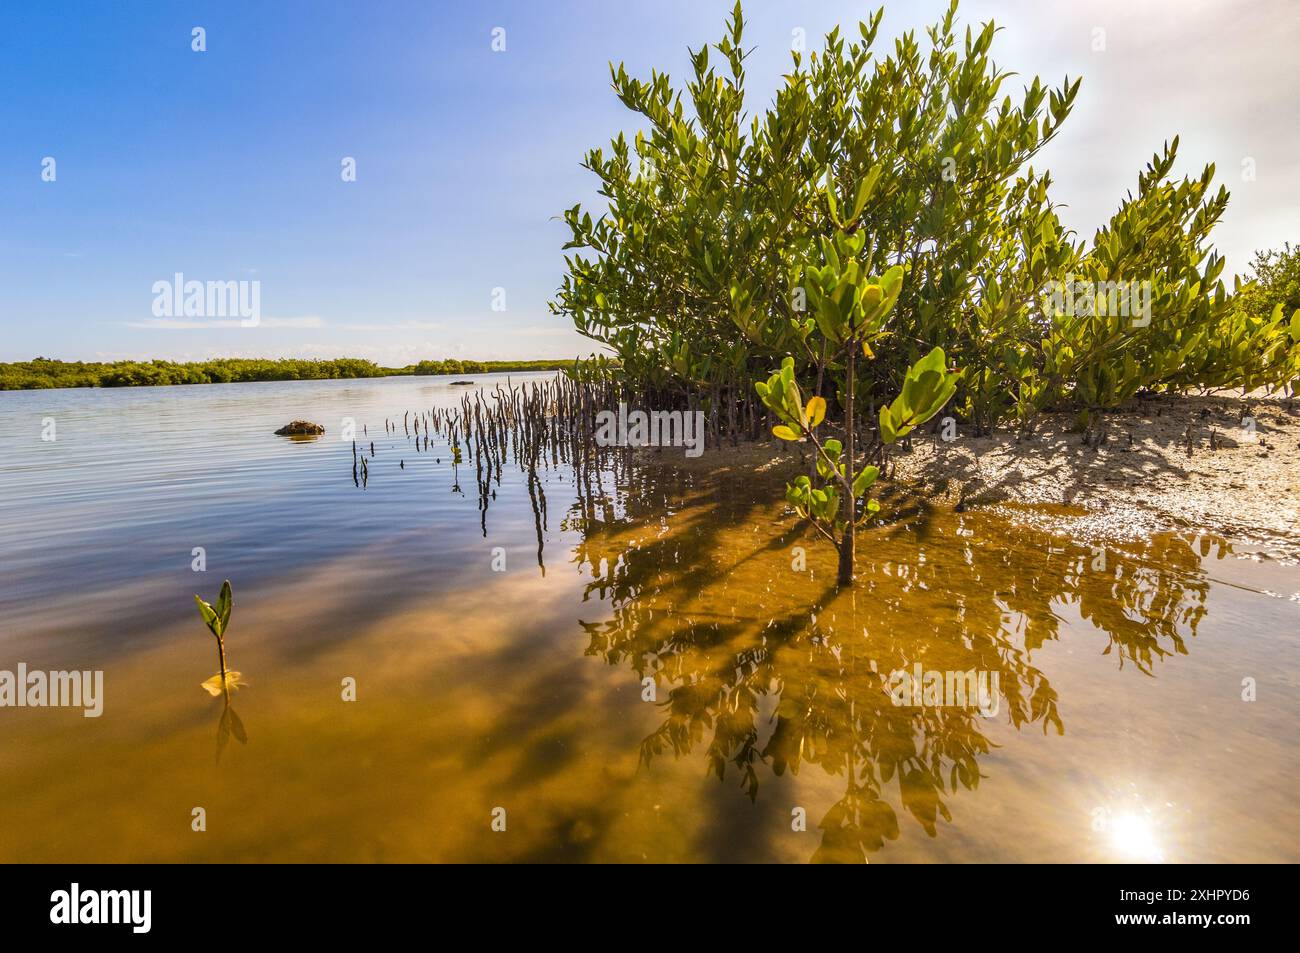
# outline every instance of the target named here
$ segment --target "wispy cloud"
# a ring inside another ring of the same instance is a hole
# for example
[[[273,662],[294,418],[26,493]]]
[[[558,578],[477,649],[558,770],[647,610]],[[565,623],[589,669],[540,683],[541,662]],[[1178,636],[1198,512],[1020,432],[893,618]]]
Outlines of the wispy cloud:
[[[436,322],[411,320],[397,323],[354,323],[339,325],[342,330],[369,331],[398,331],[421,330],[446,330],[446,324]]]
[[[528,337],[577,336],[577,332],[571,327],[560,324],[550,326],[529,326],[513,330],[509,332],[512,336]]]
[[[239,318],[223,319],[178,318],[155,318],[139,321],[125,322],[126,327],[155,330],[185,330],[239,328],[245,327],[268,328],[298,328],[303,329],[324,327],[325,323],[319,316],[303,316],[282,318],[264,317],[255,325],[244,325]]]

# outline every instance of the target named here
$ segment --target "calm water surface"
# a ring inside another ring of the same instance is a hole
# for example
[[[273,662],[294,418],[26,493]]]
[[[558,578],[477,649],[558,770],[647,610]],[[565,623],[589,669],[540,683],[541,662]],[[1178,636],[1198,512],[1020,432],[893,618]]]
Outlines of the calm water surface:
[[[66,709],[0,708],[0,861],[848,860],[853,861],[1297,861],[1300,813],[1290,793],[1299,770],[1300,569],[1257,558],[1221,539],[1169,533],[1107,548],[1103,567],[1066,512],[952,511],[904,506],[860,542],[860,588],[836,595],[832,553],[800,529],[782,501],[782,475],[730,470],[712,478],[663,466],[606,467],[580,495],[568,465],[546,461],[533,494],[518,467],[507,465],[483,512],[471,455],[455,468],[445,441],[417,451],[401,426],[403,413],[457,405],[464,390],[441,378],[0,393],[0,669],[103,669],[106,699],[100,719]],[[224,577],[235,585],[227,652],[248,684],[233,699],[248,742],[230,741],[216,759],[221,703],[199,687],[216,669],[214,644],[195,612],[193,593],[214,599]],[[886,691],[891,672],[995,672],[1001,693],[991,718],[967,705],[895,706]],[[353,485],[351,442],[340,439],[345,417],[354,419],[364,452],[375,441],[368,486]],[[293,417],[325,424],[323,439],[294,442],[271,433]],[[207,831],[191,831],[193,808],[206,810]],[[506,831],[491,830],[493,809],[506,809]],[[207,572],[192,571],[195,547],[205,550]],[[1243,679],[1253,679],[1258,701],[1242,701]],[[54,419],[57,440],[41,440],[45,419]],[[350,677],[357,700],[340,697]]]

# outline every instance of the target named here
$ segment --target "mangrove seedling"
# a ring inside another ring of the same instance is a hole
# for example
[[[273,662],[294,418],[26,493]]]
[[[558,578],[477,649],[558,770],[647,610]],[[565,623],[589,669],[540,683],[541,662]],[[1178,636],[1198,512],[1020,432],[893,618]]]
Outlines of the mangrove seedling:
[[[858,467],[858,450],[855,446],[854,387],[858,352],[872,359],[871,342],[882,334],[884,323],[901,293],[905,270],[895,265],[879,277],[870,277],[857,259],[863,249],[863,234],[822,238],[824,268],[805,268],[807,298],[815,316],[802,322],[794,321],[806,347],[815,331],[827,342],[821,354],[844,359],[844,384],[840,397],[844,410],[844,440],[820,437],[817,429],[826,417],[826,399],[815,393],[805,404],[794,374],[794,358],[783,359],[780,371],[754,385],[762,401],[782,421],[771,432],[785,441],[810,441],[816,449],[815,475],[821,483],[815,486],[812,476],[802,476],[788,486],[784,496],[840,553],[839,586],[853,585],[854,532],[880,510],[880,502],[868,498],[859,515],[857,502],[881,474],[878,466]],[[948,372],[943,348],[937,347],[907,370],[902,391],[892,403],[880,408],[880,442],[888,446],[935,416],[956,392],[959,372]]]
[[[230,618],[232,607],[232,590],[229,580],[224,580],[215,608],[196,594],[195,598],[201,617],[217,641],[220,668],[220,672],[202,683],[202,687],[213,696],[224,695],[228,705],[230,692],[242,685],[240,672],[228,670],[224,646],[224,635]]]

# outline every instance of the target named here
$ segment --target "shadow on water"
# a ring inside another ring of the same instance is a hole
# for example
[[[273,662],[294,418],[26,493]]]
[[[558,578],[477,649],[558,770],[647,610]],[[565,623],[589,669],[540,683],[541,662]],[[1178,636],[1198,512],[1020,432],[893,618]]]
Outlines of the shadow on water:
[[[1186,635],[1195,636],[1210,588],[1199,558],[1227,545],[1170,534],[1103,551],[992,513],[919,510],[866,533],[859,557],[859,585],[851,594],[835,591],[833,555],[766,502],[779,497],[779,481],[739,477],[707,490],[644,472],[627,488],[624,513],[615,516],[613,503],[573,516],[586,529],[573,560],[589,578],[585,598],[612,606],[610,618],[580,622],[589,638],[587,653],[632,670],[661,713],[661,723],[640,743],[643,769],[670,750],[679,759],[698,751],[720,781],[736,775],[743,793],[756,802],[765,777],[812,767],[843,780],[842,795],[821,818],[817,861],[862,861],[900,835],[900,822],[886,792],[933,838],[939,817],[951,822],[950,800],[960,789],[975,790],[981,778],[979,759],[990,751],[987,718],[1064,735],[1057,693],[1031,657],[1061,635],[1062,615],[1074,611],[1108,639],[1099,651],[1144,677],[1153,677],[1161,659],[1188,652]],[[973,687],[981,676],[997,693],[982,713]],[[896,673],[919,676],[917,693],[897,688],[911,682]]]
[[[222,713],[219,720],[215,754],[215,763],[219,765],[223,754],[232,736],[241,744],[247,744],[248,738],[242,721],[226,697],[223,701]]]

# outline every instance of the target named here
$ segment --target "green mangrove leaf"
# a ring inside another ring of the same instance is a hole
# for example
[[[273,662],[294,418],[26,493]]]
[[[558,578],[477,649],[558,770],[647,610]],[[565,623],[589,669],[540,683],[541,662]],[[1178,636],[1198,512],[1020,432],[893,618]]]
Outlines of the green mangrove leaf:
[[[232,609],[232,590],[230,580],[224,580],[215,609],[220,621],[220,628],[223,635],[228,625]]]
[[[882,169],[880,165],[876,164],[871,168],[860,182],[854,204],[852,219],[856,220],[861,214],[875,189],[880,177]]]
[[[860,496],[875,482],[879,475],[879,468],[873,465],[869,465],[859,472],[853,482],[853,490],[855,497]]]
[[[212,606],[196,594],[194,597],[198,606],[198,610],[204,622],[213,634],[220,637],[221,633],[221,626],[220,617],[217,612]]]
[[[894,426],[893,415],[890,407],[887,405],[881,407],[879,415],[880,433],[882,441],[887,444],[895,442],[898,436],[896,427]]]

